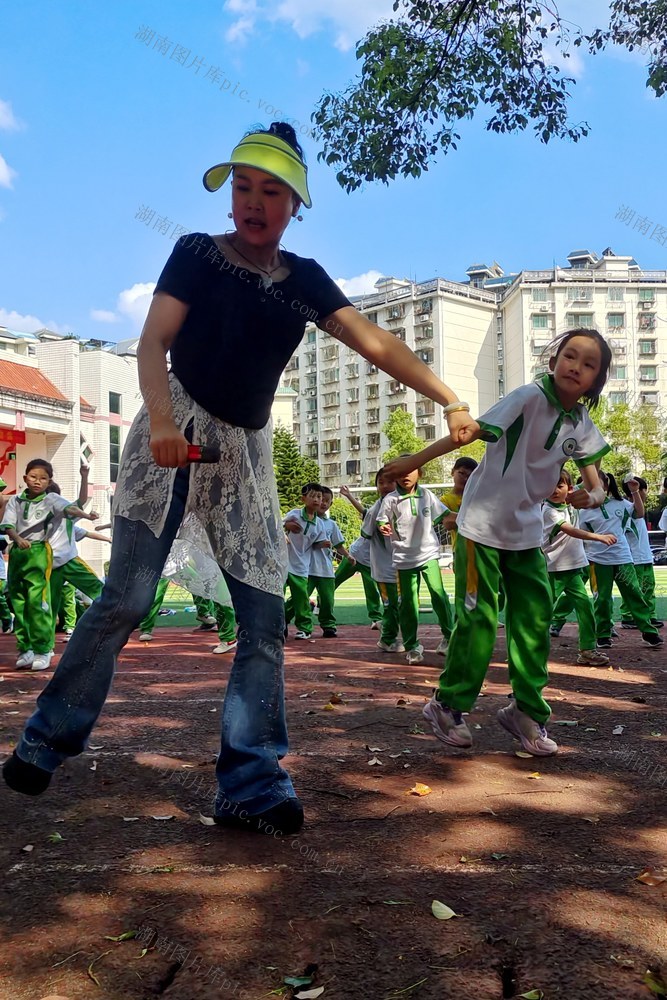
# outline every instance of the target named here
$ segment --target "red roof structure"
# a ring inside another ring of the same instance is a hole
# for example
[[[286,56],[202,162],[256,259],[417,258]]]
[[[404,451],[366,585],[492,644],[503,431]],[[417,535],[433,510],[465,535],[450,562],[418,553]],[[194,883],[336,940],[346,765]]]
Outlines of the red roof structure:
[[[0,359],[0,389],[8,390],[22,396],[39,399],[47,399],[57,402],[70,402],[61,392],[39,369],[29,366]]]

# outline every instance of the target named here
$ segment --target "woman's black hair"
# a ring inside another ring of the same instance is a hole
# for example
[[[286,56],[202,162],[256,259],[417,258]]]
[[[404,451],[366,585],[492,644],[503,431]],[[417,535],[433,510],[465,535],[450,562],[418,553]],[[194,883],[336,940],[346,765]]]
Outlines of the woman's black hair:
[[[648,489],[648,485],[646,480],[643,477],[637,476],[632,477],[636,480],[640,489]],[[625,495],[629,500],[632,494],[627,482],[623,482],[622,488]]]
[[[614,476],[611,472],[603,473],[607,481],[606,492],[616,500],[621,500],[623,499],[619,490],[618,485]]]
[[[552,341],[547,350],[553,358],[557,359],[570,340],[577,336],[586,337],[593,340],[599,345],[601,356],[600,369],[594,383],[588,391],[582,398],[588,409],[595,409],[599,404],[601,394],[609,376],[609,372],[612,359],[612,354],[610,346],[604,338],[597,330],[588,328],[576,328],[566,331]]]
[[[305,162],[305,157],[301,146],[298,141],[293,127],[285,122],[272,122],[268,129],[261,126],[257,126],[251,129],[244,135],[261,134],[274,135],[285,142],[292,147],[304,164]]]
[[[573,486],[572,478],[568,470],[562,467],[560,473],[558,484],[559,486],[561,481],[566,483],[571,490]]]

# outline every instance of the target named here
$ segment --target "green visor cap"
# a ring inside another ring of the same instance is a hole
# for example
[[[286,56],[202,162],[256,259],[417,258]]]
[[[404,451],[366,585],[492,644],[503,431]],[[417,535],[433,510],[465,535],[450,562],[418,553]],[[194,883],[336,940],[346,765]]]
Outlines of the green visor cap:
[[[244,138],[234,149],[229,160],[214,166],[207,170],[203,178],[203,183],[206,189],[211,192],[217,191],[225,182],[234,166],[249,166],[263,171],[274,176],[289,186],[298,196],[304,207],[310,208],[312,204],[307,183],[307,169],[294,149],[286,142],[275,135],[260,133],[254,133]]]

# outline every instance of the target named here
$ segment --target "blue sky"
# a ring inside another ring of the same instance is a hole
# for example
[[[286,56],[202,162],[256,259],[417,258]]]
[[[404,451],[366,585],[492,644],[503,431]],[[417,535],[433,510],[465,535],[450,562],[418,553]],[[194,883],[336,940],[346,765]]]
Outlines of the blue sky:
[[[353,41],[382,16],[391,16],[391,0],[222,0],[189,4],[172,0],[94,4],[80,0],[27,0],[1,8],[0,24],[0,324],[28,331],[45,324],[58,331],[116,341],[139,332],[153,285],[174,243],[158,227],[221,232],[228,227],[229,189],[209,195],[200,183],[204,169],[223,159],[248,127],[274,119],[278,109],[308,127],[310,114],[323,90],[340,90],[356,72]],[[286,248],[316,259],[352,293],[371,289],[374,272],[424,280],[436,275],[461,281],[470,263],[496,259],[506,271],[564,263],[569,250],[582,247],[634,255],[643,268],[667,269],[667,247],[649,238],[654,224],[667,225],[667,200],[662,192],[667,138],[667,102],[652,99],[645,87],[644,57],[617,52],[583,60],[577,55],[572,119],[589,121],[592,134],[577,145],[555,142],[543,147],[529,133],[504,138],[485,132],[483,118],[466,125],[458,151],[441,158],[421,179],[371,185],[348,196],[337,184],[332,170],[317,161],[317,145],[304,135],[314,207],[284,235]],[[560,8],[577,20],[582,7],[588,18],[605,17],[607,2],[562,0]],[[629,225],[615,217],[622,204],[636,213]],[[652,221],[647,233],[633,226],[641,217]],[[142,28],[155,32],[148,45],[137,36]],[[166,55],[155,46],[158,36],[165,39]]]

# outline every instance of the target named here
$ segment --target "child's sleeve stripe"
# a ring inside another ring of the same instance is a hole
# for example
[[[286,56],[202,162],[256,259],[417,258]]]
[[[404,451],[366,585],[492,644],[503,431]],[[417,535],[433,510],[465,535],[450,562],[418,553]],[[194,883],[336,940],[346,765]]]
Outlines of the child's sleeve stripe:
[[[480,427],[483,432],[481,436],[483,440],[492,442],[497,441],[503,436],[503,430],[496,426],[487,423],[482,420],[478,421]]]
[[[605,444],[599,451],[592,455],[582,459],[576,459],[575,463],[579,469],[595,464],[599,460],[611,450],[611,446],[609,444]]]

